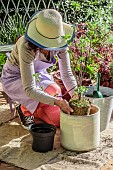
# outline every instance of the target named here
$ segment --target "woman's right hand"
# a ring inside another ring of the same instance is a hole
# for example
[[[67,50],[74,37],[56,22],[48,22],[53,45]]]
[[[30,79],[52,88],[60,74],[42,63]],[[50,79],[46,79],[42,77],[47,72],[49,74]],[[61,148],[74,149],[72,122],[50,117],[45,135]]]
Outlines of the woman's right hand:
[[[74,111],[73,110],[69,105],[68,101],[64,99],[55,99],[55,100],[54,104],[60,107],[60,109],[64,112],[68,114],[71,114],[69,113]]]

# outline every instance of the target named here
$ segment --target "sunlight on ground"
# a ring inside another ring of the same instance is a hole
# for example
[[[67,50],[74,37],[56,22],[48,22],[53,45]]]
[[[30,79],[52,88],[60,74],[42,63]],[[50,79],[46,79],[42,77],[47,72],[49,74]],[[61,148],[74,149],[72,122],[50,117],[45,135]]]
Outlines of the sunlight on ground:
[[[1,148],[8,147],[12,148],[17,147],[15,148],[20,148],[21,144],[21,140],[29,135],[29,134],[25,135],[21,136],[23,137],[16,138],[10,141],[8,144],[1,146]]]
[[[21,125],[17,122],[10,122],[10,125],[12,125],[16,126],[14,125],[18,126],[19,124],[19,126]]]

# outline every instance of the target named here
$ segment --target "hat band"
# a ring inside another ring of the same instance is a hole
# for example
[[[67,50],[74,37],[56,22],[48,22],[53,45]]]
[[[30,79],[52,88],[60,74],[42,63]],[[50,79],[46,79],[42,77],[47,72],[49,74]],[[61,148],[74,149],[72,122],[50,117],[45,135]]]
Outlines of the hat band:
[[[54,38],[47,37],[43,35],[38,31],[37,28],[36,29],[37,31],[42,36],[49,39],[56,39],[62,36],[54,37]],[[36,27],[36,26],[35,26]]]

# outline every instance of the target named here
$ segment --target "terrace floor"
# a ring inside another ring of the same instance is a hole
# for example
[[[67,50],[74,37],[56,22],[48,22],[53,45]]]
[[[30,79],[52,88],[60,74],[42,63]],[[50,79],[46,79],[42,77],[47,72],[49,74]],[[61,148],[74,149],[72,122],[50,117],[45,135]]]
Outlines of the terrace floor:
[[[58,163],[58,159],[56,165],[57,166],[52,166],[51,162],[50,164],[49,165],[51,164],[51,166],[44,167],[42,166],[46,164],[42,161],[41,166],[37,166],[39,167],[35,169],[38,170],[60,170],[64,169],[64,168],[61,162],[61,165],[60,162],[61,161],[62,162],[64,156],[65,157],[67,153],[68,157],[69,157],[71,153],[67,151],[62,150],[61,146],[60,145],[60,136],[59,129],[57,129],[57,133],[55,137],[55,142],[54,146],[57,154],[55,155],[54,156],[54,152],[50,152],[47,157],[49,157],[49,162],[47,159],[46,163],[50,162],[53,160],[57,159],[57,157],[59,157],[60,161]],[[8,106],[6,96],[2,95],[3,93],[3,91],[0,83],[0,119],[0,130],[1,128],[2,130],[3,126],[8,126],[10,122],[10,125],[14,123],[15,122],[19,123],[20,122],[18,117],[14,117],[14,115],[10,113],[9,108],[9,104]],[[3,152],[5,153],[4,157],[5,158],[0,161],[0,170],[21,170],[24,168],[20,168],[23,166],[18,167],[20,166],[13,165],[13,163],[8,163],[12,161],[7,162],[5,156],[8,157],[10,157],[9,153],[8,153],[4,150]],[[76,168],[76,166],[73,166],[71,165],[72,161],[70,157],[70,163],[69,161],[67,165],[66,160],[65,160],[64,164],[66,163],[66,165],[65,166],[67,170],[76,170],[74,169],[80,170],[84,170],[84,167],[86,170],[95,170],[95,167],[94,168],[91,164],[91,169],[87,167],[86,168],[85,167],[85,162],[83,166],[82,164]],[[110,156],[103,165],[96,169],[105,170],[113,170],[113,157],[111,156]],[[31,145],[30,141],[31,139],[30,137],[27,142],[28,142],[29,145]],[[21,130],[17,133],[21,133],[22,129],[19,129]],[[113,148],[109,148],[112,150],[110,152],[113,152]],[[22,130],[24,131],[24,134],[26,134],[26,131]],[[109,149],[108,151],[108,157],[109,157]],[[5,131],[4,133],[4,137],[5,139]],[[73,160],[74,158],[73,154],[72,152]],[[0,132],[0,137],[1,135],[1,130]],[[17,138],[18,136],[20,134],[17,134]],[[42,156],[44,159],[44,155],[42,155]],[[6,133],[7,136],[9,134],[7,133]],[[12,146],[12,147],[16,147],[17,146]],[[55,164],[52,161],[53,165]],[[18,158],[18,154],[17,152],[17,156]],[[24,169],[28,169],[30,168],[26,168]],[[10,126],[9,129],[10,131]],[[112,136],[113,138],[113,135],[111,135]],[[13,144],[15,145],[15,143]],[[14,156],[16,156],[15,154]],[[11,160],[11,158],[9,159]],[[18,163],[17,165],[19,165]],[[112,141],[113,143],[113,140]],[[18,146],[18,143],[17,144]],[[12,155],[11,156],[12,158]],[[46,160],[46,157],[45,158]]]

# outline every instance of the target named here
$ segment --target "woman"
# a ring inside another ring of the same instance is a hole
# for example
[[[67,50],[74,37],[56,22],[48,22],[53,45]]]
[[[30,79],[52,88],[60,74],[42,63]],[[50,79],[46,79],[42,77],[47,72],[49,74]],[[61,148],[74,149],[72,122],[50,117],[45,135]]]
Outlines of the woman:
[[[68,91],[76,86],[76,82],[74,77],[71,71],[69,55],[67,50],[67,44],[64,38],[62,37],[69,33],[71,37],[70,40],[72,41],[74,37],[74,31],[72,26],[68,24],[62,22],[62,18],[59,12],[53,9],[45,9],[35,13],[31,18],[28,24],[25,35],[19,38],[14,47],[3,68],[2,75],[2,81],[3,89],[6,93],[11,99],[15,100],[21,104],[21,111],[19,111],[19,115],[24,128],[28,128],[33,123],[35,117],[39,118],[45,122],[50,123],[57,126],[60,126],[60,109],[69,114],[73,111],[70,107],[67,101],[59,97],[55,97],[56,93],[61,97],[61,90],[59,86],[55,83],[51,76],[47,73],[46,69],[53,65],[55,61],[54,55],[58,57],[58,61],[61,77],[65,86]],[[32,75],[38,73],[39,81],[37,81],[35,76]],[[73,94],[73,90],[69,92],[72,97]],[[42,91],[42,87],[44,88]]]

